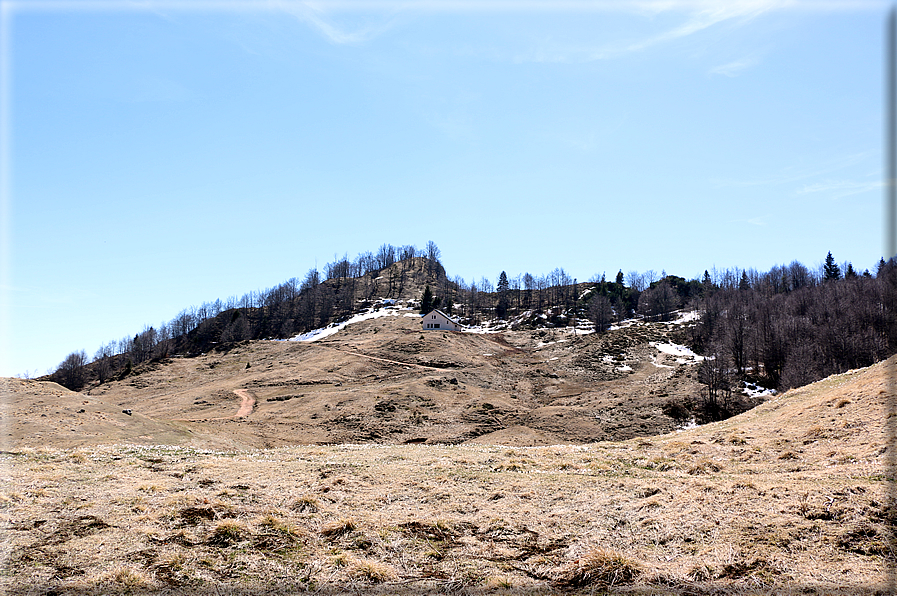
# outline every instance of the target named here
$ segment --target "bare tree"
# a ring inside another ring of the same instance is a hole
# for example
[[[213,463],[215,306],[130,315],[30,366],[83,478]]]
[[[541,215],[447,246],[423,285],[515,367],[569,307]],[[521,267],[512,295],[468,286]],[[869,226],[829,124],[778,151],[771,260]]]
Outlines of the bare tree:
[[[105,382],[111,375],[112,369],[112,364],[111,362],[113,354],[111,352],[110,344],[103,344],[97,351],[94,357],[93,369],[96,373],[99,381],[101,383]]]
[[[679,297],[666,280],[662,280],[653,287],[646,290],[640,295],[638,306],[639,313],[652,320],[670,320],[672,311],[679,306]]]
[[[427,243],[425,250],[427,261],[427,265],[428,271],[432,271],[436,269],[436,265],[440,264],[441,252],[435,243],[432,240]]]
[[[613,318],[613,311],[610,300],[605,296],[599,294],[593,297],[589,306],[589,313],[591,321],[594,322],[596,333],[603,333],[609,329]]]
[[[729,364],[724,351],[720,346],[713,346],[698,369],[698,380],[704,387],[702,394],[706,412],[712,418],[723,418],[723,410],[727,408],[731,395],[731,385],[729,375]]]
[[[88,361],[86,351],[82,350],[70,354],[63,360],[53,375],[56,381],[70,390],[77,391],[81,389],[85,383],[85,366]]]

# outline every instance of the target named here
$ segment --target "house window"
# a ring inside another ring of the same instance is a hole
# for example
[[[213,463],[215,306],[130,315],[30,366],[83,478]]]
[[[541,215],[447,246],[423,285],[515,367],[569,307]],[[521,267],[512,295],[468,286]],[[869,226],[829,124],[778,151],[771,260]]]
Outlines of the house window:
[[[433,325],[433,328],[437,328],[436,329],[440,328],[440,324],[437,323]]]
[[[430,318],[435,319],[436,317],[436,315],[435,314]]]

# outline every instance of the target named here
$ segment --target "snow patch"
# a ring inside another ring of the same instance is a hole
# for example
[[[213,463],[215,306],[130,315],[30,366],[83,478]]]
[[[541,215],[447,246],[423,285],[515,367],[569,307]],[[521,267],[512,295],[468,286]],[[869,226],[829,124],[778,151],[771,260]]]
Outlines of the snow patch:
[[[391,316],[398,316],[400,313],[398,309],[373,309],[366,312],[355,315],[340,323],[332,323],[326,327],[317,329],[292,337],[287,341],[312,342],[325,338],[335,334],[351,324],[361,322],[367,320]],[[420,316],[413,313],[406,313],[405,316]]]
[[[685,312],[680,312],[678,318],[673,321],[673,323],[678,324],[683,324],[698,321],[700,318],[700,313],[696,310]]]
[[[663,343],[649,342],[653,346],[661,353],[677,357],[676,362],[679,364],[692,364],[704,360],[704,357],[696,354],[691,350],[685,346],[671,343]]]
[[[699,426],[696,422],[695,418],[693,418],[683,425],[676,428],[674,431],[679,432],[696,428]]]
[[[750,398],[755,399],[772,396],[778,392],[774,389],[765,388],[755,383],[744,381],[744,388],[741,390]]]

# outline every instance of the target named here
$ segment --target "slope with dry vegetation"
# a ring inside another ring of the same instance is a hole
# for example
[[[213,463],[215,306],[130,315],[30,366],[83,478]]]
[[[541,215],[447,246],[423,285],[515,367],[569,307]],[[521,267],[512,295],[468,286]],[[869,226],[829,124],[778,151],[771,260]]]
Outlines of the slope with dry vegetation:
[[[477,592],[491,593],[614,592],[665,594],[873,593],[885,589],[894,561],[891,537],[893,476],[884,468],[889,444],[883,425],[892,395],[888,383],[897,362],[891,361],[837,376],[782,395],[729,420],[659,436],[575,446],[413,445],[392,444],[293,446],[262,450],[199,450],[185,446],[111,445],[66,449],[18,446],[3,454],[3,491],[0,499],[4,552],[3,588],[10,593],[291,593],[307,590],[366,593]],[[272,347],[271,359],[250,368],[276,367],[283,354]],[[419,352],[415,363],[432,362],[435,355]],[[289,346],[303,352],[320,346]],[[336,376],[315,380],[340,383]],[[361,344],[342,349],[362,352]],[[472,387],[473,377],[458,382]]]
[[[119,424],[132,426],[139,415],[159,424],[172,424],[184,436],[165,440],[200,447],[223,432],[236,447],[272,447],[299,443],[398,442],[458,443],[466,441],[526,445],[586,442],[647,436],[670,431],[701,415],[701,390],[697,380],[698,357],[679,357],[658,350],[683,335],[683,323],[637,323],[602,334],[578,335],[568,329],[464,333],[421,332],[419,318],[396,306],[385,316],[349,325],[337,334],[315,342],[252,341],[216,350],[194,358],[171,358],[137,366],[127,378],[96,385],[73,399],[91,403],[56,412],[48,400],[39,423],[60,429],[52,435],[52,445],[80,445],[89,436],[102,443],[102,432],[93,427],[107,423],[91,404],[102,404]],[[15,443],[45,444],[50,429],[37,433],[23,420],[41,404],[24,398],[10,402],[16,421],[6,434]],[[241,395],[251,396],[256,403],[249,416],[236,416]],[[151,432],[131,435],[135,442],[157,443]],[[744,408],[758,402],[741,396]],[[120,415],[122,409],[132,410],[133,416]]]

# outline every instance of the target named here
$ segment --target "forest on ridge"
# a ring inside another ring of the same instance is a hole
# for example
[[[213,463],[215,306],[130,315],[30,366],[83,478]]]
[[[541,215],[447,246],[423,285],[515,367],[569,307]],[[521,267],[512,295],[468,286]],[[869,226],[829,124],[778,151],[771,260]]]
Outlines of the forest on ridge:
[[[352,260],[346,256],[270,288],[186,308],[171,320],[102,345],[91,359],[84,350],[74,351],[47,378],[76,391],[89,384],[127,377],[143,362],[164,360],[175,355],[191,356],[254,339],[284,339],[343,320],[387,297],[418,302],[427,290],[426,307],[440,308],[466,325],[485,325],[508,330],[568,327],[574,320],[591,322],[596,333],[607,333],[615,324],[627,319],[670,320],[683,310],[697,312],[696,322],[686,327],[689,347],[706,358],[699,373],[709,401],[724,404],[731,389],[747,379],[781,390],[804,385],[827,376],[876,363],[897,352],[897,261],[880,261],[874,270],[860,273],[849,263],[837,264],[829,252],[823,265],[814,270],[797,261],[762,272],[751,269],[706,270],[701,278],[688,279],[663,272],[619,271],[611,281],[602,275],[583,282],[573,279],[560,267],[544,275],[523,274],[511,277],[502,271],[494,283],[488,278],[468,281],[446,275],[439,248],[431,241],[424,247],[383,245],[375,252],[364,252]]]

